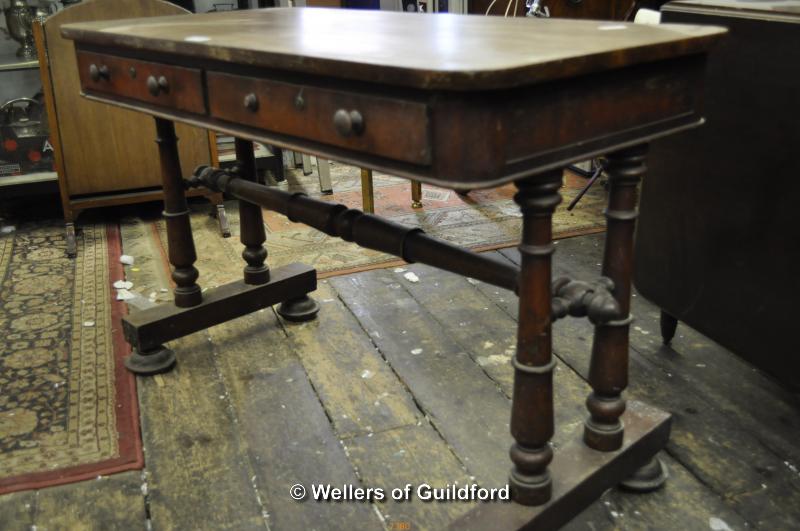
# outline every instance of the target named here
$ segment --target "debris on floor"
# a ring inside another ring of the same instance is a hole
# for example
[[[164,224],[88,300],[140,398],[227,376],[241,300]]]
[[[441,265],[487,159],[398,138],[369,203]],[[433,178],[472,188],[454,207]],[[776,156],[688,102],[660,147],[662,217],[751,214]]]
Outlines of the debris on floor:
[[[725,521],[717,517],[709,517],[709,526],[711,530],[716,531],[732,531],[732,530]]]
[[[501,365],[509,363],[510,359],[510,356],[496,354],[488,356],[480,356],[476,358],[477,363],[481,366],[486,366]]]
[[[410,282],[415,283],[419,282],[419,277],[413,272],[407,272],[404,274],[404,278]]]
[[[119,289],[117,292],[116,300],[121,301],[128,301],[135,298],[136,296],[135,294],[131,292],[127,289]]]

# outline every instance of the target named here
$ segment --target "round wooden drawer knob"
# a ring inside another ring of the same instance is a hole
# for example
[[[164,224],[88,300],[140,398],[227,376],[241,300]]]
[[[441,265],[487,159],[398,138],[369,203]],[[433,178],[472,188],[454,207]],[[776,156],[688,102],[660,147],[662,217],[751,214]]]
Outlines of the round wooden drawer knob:
[[[344,109],[339,109],[334,113],[333,120],[335,128],[341,135],[346,137],[354,134],[358,135],[362,133],[364,129],[364,121],[361,113],[356,110],[348,111]]]
[[[105,64],[98,67],[96,64],[90,64],[89,71],[90,77],[94,82],[98,82],[102,79],[110,79],[110,73],[108,68]]]
[[[259,108],[259,104],[258,97],[253,93],[248,93],[244,98],[243,103],[245,108],[252,112],[256,112]]]
[[[151,75],[152,76],[148,76],[147,82],[146,82],[149,93],[154,96],[158,96],[162,92],[169,92],[169,84],[167,80],[164,76],[160,76],[157,78]]]

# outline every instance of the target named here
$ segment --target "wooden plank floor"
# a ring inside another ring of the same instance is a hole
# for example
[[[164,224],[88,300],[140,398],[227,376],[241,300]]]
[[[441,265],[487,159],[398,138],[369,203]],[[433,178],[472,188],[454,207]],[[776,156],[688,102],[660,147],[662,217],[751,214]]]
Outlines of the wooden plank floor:
[[[146,469],[81,483],[0,497],[0,530],[121,529],[187,530],[441,529],[471,507],[461,503],[324,503],[292,501],[288,489],[295,483],[393,488],[411,484],[479,483],[486,486],[504,486],[510,465],[508,424],[512,374],[510,360],[515,342],[516,299],[510,292],[419,265],[406,266],[420,279],[414,284],[392,268],[322,280],[316,296],[322,307],[319,320],[302,324],[286,323],[269,309],[173,342],[180,362],[175,372],[139,381]],[[671,348],[660,345],[657,308],[637,296],[632,306],[637,319],[632,329],[631,384],[628,394],[674,413],[672,440],[662,456],[672,475],[665,489],[645,496],[611,490],[566,526],[569,530],[652,529],[693,530],[800,529],[800,423],[797,398],[705,337],[681,324]],[[567,319],[555,324],[557,424],[556,447],[575,436],[584,418],[591,328],[586,320]],[[603,234],[562,240],[557,245],[555,272],[590,279],[598,274]],[[519,257],[513,249],[494,254],[513,263]],[[144,271],[142,279],[164,278],[162,272]],[[227,266],[235,275],[242,265],[232,261]],[[133,232],[136,224],[123,226],[123,236]],[[205,259],[198,262],[202,284]]]

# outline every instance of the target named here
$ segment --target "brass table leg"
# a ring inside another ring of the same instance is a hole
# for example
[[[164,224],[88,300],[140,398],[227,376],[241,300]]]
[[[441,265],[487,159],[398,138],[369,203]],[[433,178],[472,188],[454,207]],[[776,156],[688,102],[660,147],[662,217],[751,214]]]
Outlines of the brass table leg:
[[[373,178],[372,171],[367,169],[361,168],[361,175],[362,199],[362,208],[365,213],[374,213],[374,199]]]
[[[412,208],[417,209],[422,208],[423,205],[421,201],[422,197],[422,193],[421,182],[413,180],[411,182]]]
[[[514,198],[523,213],[522,239],[519,248],[521,256],[521,267],[519,283],[519,315],[517,353],[513,363],[515,369],[511,421],[511,432],[516,442],[511,448],[510,455],[514,465],[509,478],[513,499],[522,505],[540,505],[549,501],[552,493],[552,482],[547,468],[554,456],[549,442],[554,433],[553,374],[555,362],[552,356],[551,337],[551,256],[554,250],[552,242],[552,216],[555,208],[561,201],[559,190],[562,180],[562,170],[556,170],[517,182],[518,191]]]

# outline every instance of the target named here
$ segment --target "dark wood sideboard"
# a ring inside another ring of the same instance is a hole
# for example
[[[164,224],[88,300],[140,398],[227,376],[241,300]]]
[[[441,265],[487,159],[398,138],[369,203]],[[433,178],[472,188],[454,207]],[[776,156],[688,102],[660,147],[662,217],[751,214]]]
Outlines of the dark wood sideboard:
[[[717,0],[671,2],[663,7],[663,22],[724,25],[730,29],[730,36],[710,58],[707,71],[706,126],[684,134],[652,142],[648,179],[643,183],[641,216],[636,241],[635,284],[645,297],[663,308],[662,327],[667,342],[674,332],[675,318],[688,324],[795,389],[800,389],[800,363],[793,337],[795,304],[800,300],[800,282],[796,277],[800,255],[800,178],[797,172],[800,154],[800,1],[765,2]]]

